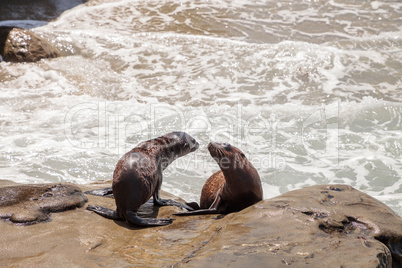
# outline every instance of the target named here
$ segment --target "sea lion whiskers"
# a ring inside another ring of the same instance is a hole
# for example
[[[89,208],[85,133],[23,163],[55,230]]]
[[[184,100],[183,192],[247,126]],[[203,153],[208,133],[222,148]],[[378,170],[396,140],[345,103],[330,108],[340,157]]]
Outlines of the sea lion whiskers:
[[[222,157],[226,157],[225,153],[219,148],[216,148],[221,158]]]

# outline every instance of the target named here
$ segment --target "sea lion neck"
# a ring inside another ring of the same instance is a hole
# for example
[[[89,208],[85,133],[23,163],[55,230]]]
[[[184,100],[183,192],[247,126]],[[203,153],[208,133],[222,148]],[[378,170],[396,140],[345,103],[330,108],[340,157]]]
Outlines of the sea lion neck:
[[[158,166],[160,166],[163,170],[176,159],[185,155],[198,149],[199,145],[197,141],[193,138],[187,134],[183,132],[173,132],[151,140],[149,140],[141,143],[131,151],[134,152],[140,152],[146,155],[152,155],[156,161]]]
[[[180,151],[180,147],[182,144],[177,140],[173,140],[163,136],[155,139],[152,142],[148,147],[148,150],[153,151],[155,155],[158,160],[159,164],[163,170],[169,165],[176,159],[182,156]]]
[[[242,177],[242,173],[244,169],[249,168],[253,168],[247,160],[243,162],[243,159],[240,159],[237,155],[233,155],[235,156],[227,159],[225,163],[225,158],[221,158],[218,164],[220,168],[225,176],[226,180],[230,180],[232,178]]]
[[[217,163],[224,174],[227,175],[233,174],[237,172],[237,170],[242,170],[243,166],[249,164],[243,153],[237,148],[227,143],[220,144],[222,143],[209,142],[208,149],[211,155]]]

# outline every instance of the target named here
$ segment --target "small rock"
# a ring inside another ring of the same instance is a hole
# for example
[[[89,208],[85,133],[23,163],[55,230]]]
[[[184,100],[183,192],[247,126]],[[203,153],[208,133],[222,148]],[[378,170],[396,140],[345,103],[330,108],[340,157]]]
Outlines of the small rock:
[[[42,38],[27,30],[22,29],[18,28],[8,27],[0,27],[0,54],[4,61],[13,62],[35,62],[45,58],[54,58],[60,56],[60,52],[48,42]]]

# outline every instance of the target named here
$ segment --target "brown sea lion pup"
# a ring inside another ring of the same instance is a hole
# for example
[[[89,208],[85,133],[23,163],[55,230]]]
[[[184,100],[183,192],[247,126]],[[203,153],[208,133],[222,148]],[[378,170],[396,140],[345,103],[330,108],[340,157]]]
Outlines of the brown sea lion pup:
[[[137,216],[137,212],[140,206],[146,202],[153,196],[154,205],[163,206],[171,205],[192,210],[192,208],[184,204],[171,200],[160,199],[159,194],[162,182],[162,171],[171,163],[178,158],[196,150],[199,145],[194,138],[183,132],[173,132],[163,136],[143,142],[124,155],[118,162],[114,171],[113,177],[112,190],[115,200],[117,209],[115,211],[101,206],[89,205],[87,209],[105,217],[116,220],[125,220],[132,224],[145,227],[167,225],[172,223],[173,219],[159,218],[144,219]]]
[[[260,178],[257,171],[245,156],[241,150],[227,143],[222,144],[211,142],[208,146],[209,153],[217,162],[221,169],[208,178],[202,189],[199,208],[197,203],[189,203],[195,210],[174,214],[184,216],[190,215],[213,214],[225,214],[239,211],[260,201],[263,199],[263,192]]]

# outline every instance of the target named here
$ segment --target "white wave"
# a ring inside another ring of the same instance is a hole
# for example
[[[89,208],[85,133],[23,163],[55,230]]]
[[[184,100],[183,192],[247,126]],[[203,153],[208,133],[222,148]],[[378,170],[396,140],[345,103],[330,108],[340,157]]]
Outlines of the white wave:
[[[0,63],[0,107],[1,145],[0,165],[3,177],[22,182],[65,181],[81,183],[109,180],[119,157],[140,142],[174,130],[187,131],[200,142],[201,148],[194,154],[174,163],[165,173],[163,188],[190,201],[197,201],[204,181],[218,168],[205,148],[210,140],[232,143],[243,151],[260,172],[266,199],[290,190],[315,184],[346,183],[381,199],[394,208],[400,204],[402,139],[400,134],[402,93],[400,89],[401,31],[392,24],[396,19],[400,2],[347,4],[342,1],[331,1],[326,5],[319,3],[267,3],[254,10],[255,1],[215,1],[213,6],[207,1],[125,1],[91,1],[66,12],[55,21],[32,30],[55,42],[63,53],[64,57],[27,64]],[[389,21],[380,23],[377,19],[370,27],[364,23],[378,15],[389,16]],[[315,22],[318,32],[314,33],[309,25]],[[364,22],[352,19],[360,14]]]

